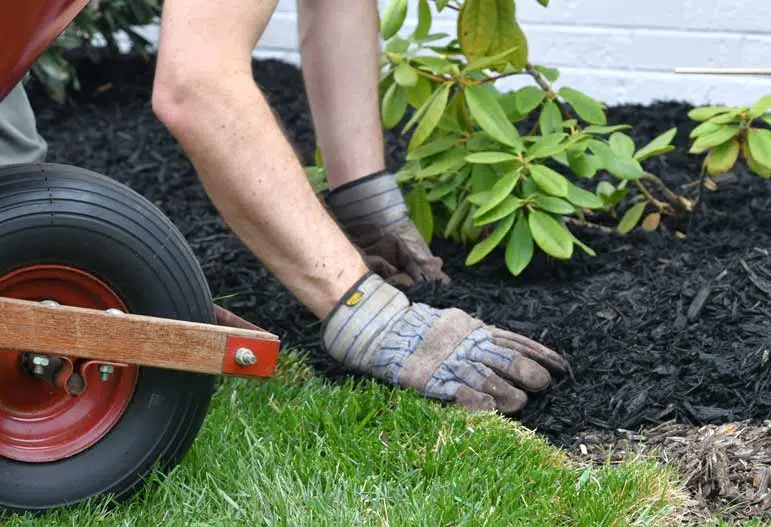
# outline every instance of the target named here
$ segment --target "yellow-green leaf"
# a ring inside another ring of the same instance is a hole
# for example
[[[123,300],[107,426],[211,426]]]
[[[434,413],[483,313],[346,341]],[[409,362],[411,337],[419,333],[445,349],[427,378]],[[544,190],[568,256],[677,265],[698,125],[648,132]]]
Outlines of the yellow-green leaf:
[[[545,135],[560,131],[561,131],[562,117],[558,105],[552,100],[548,100],[542,107],[539,117],[539,126],[541,130],[541,134]]]
[[[673,150],[671,143],[677,132],[677,128],[673,127],[656,137],[649,143],[637,151],[634,157],[641,162],[653,156],[669,151]]]
[[[444,237],[448,238],[456,233],[470,212],[471,204],[468,200],[463,200],[453,213],[448,221],[447,225],[445,226]]]
[[[408,92],[408,102],[415,108],[420,108],[431,96],[433,92],[431,81],[425,77],[419,76],[418,80],[415,86],[411,87]]]
[[[493,31],[492,40],[487,53],[494,54],[499,53],[510,48],[515,47],[514,51],[508,54],[505,60],[516,70],[520,70],[524,68],[528,61],[528,44],[527,39],[516,19],[515,0],[486,0],[490,3],[496,5],[497,15],[497,26]],[[503,71],[503,68],[495,68],[499,71]]]
[[[563,86],[559,91],[559,95],[572,106],[579,117],[590,124],[599,125],[607,125],[607,120],[603,106],[598,102],[589,96],[570,87]]]
[[[725,173],[731,170],[738,158],[740,150],[740,144],[739,139],[735,138],[722,144],[710,151],[705,160],[705,163],[708,173],[713,176],[719,174]]]
[[[382,114],[383,126],[388,129],[392,128],[400,122],[406,112],[407,106],[407,91],[401,86],[394,82],[388,89],[385,94],[382,101]]]
[[[507,118],[496,97],[482,85],[471,85],[464,88],[466,101],[470,112],[481,128],[496,140],[511,147],[517,151],[521,151],[523,147],[519,133],[514,126]]]
[[[400,85],[408,88],[417,86],[419,76],[416,70],[406,62],[402,62],[394,69],[394,80]]]
[[[525,86],[515,92],[515,100],[517,111],[521,114],[525,115],[528,114],[537,108],[543,101],[546,96],[546,92],[541,88],[534,86]]]
[[[424,165],[417,175],[418,180],[433,176],[450,172],[464,165],[466,153],[466,149],[461,146],[457,146],[440,154],[429,163],[424,163]]]
[[[735,108],[724,107],[706,106],[702,107],[693,109],[688,112],[688,117],[692,120],[699,122],[708,120],[717,115],[733,110]]]
[[[445,136],[424,144],[423,145],[407,154],[406,159],[409,161],[423,158],[438,154],[451,148],[457,144],[459,140],[455,137],[449,136]]]
[[[530,233],[538,246],[547,254],[553,257],[561,259],[568,259],[572,256],[574,245],[574,241],[570,232],[550,214],[537,210],[533,210],[528,217],[528,221]]]
[[[479,207],[474,216],[476,219],[494,208],[510,195],[519,180],[521,173],[519,170],[513,170],[503,174],[496,184],[490,190],[486,197],[486,202]]]
[[[752,128],[747,132],[747,144],[752,156],[758,163],[767,167],[771,167],[771,131],[766,129]]]
[[[625,213],[617,227],[618,232],[625,234],[631,231],[638,223],[642,215],[647,204],[647,202],[640,202],[629,208]]]
[[[471,266],[479,262],[486,256],[502,241],[513,225],[515,218],[515,214],[511,214],[500,222],[489,236],[474,246],[470,252],[466,260],[466,265]]]
[[[412,137],[408,146],[408,150],[412,150],[418,147],[429,137],[436,127],[446,109],[450,88],[450,84],[445,84],[440,88],[436,97],[429,105],[424,116],[418,125]]]
[[[409,210],[410,215],[418,230],[427,243],[430,243],[433,236],[433,214],[423,186],[419,185],[409,191],[405,199]]]
[[[480,226],[498,221],[508,216],[522,206],[522,200],[514,196],[507,196],[502,202],[491,210],[481,215],[475,213],[474,218],[475,225]]]
[[[465,160],[470,163],[493,164],[513,161],[518,158],[514,155],[502,152],[489,151],[491,152],[476,152],[466,156]]]
[[[534,202],[537,207],[548,212],[563,215],[575,213],[575,207],[568,202],[562,199],[556,197],[540,195],[535,198]]]
[[[618,157],[633,157],[636,147],[632,138],[621,132],[615,132],[609,136],[609,144],[611,149]]]
[[[554,196],[561,197],[567,197],[569,182],[563,175],[548,167],[543,165],[532,165],[530,168],[530,177],[543,191]]]
[[[720,126],[710,121],[705,121],[700,124],[693,129],[689,135],[690,139],[694,139],[700,136],[706,135],[716,131],[720,128]]]
[[[742,153],[747,164],[750,170],[757,175],[763,178],[771,178],[771,166],[765,166],[759,163],[753,156],[748,146],[748,142],[742,142]]]
[[[386,41],[396,34],[402,26],[406,18],[408,8],[408,4],[407,0],[391,0],[385,11],[381,20],[381,34]]]
[[[514,276],[518,276],[527,266],[531,261],[534,251],[534,243],[528,227],[527,221],[524,215],[519,215],[511,232],[505,251],[505,262],[509,270]]]
[[[457,32],[458,42],[463,53],[470,62],[482,56],[486,55],[495,37],[496,33],[498,13],[495,0],[465,0],[458,15],[457,24]]]
[[[701,136],[695,140],[689,151],[689,153],[697,154],[702,153],[734,138],[740,131],[740,127],[736,125],[721,125],[717,130],[709,134]]]
[[[569,183],[568,190],[566,198],[575,205],[582,208],[593,209],[599,209],[604,206],[604,202],[596,195],[572,183]]]
[[[413,39],[421,39],[428,36],[432,21],[432,15],[428,0],[419,0],[418,9],[418,23],[413,34]]]
[[[536,139],[528,150],[527,155],[528,159],[542,159],[554,156],[564,151],[569,147],[569,143],[562,140],[567,137],[565,133],[558,132],[544,135]]]

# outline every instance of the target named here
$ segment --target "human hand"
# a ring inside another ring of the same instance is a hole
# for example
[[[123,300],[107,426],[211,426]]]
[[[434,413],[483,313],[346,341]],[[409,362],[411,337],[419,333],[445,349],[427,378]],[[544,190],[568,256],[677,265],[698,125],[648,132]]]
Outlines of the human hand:
[[[348,293],[324,322],[323,341],[325,349],[335,358],[351,368],[405,388],[411,388],[430,398],[454,402],[459,406],[472,410],[497,410],[505,414],[519,412],[527,402],[529,393],[541,392],[550,386],[553,375],[568,373],[569,363],[554,351],[524,336],[489,325],[458,309],[437,309],[422,303],[412,304],[404,294],[386,283],[378,275],[370,274]]]
[[[433,255],[424,239],[409,216],[407,207],[397,183],[392,175],[383,171],[349,183],[335,189],[328,194],[326,201],[343,230],[360,250],[369,269],[393,284],[410,285],[416,281],[437,280],[447,285],[451,279],[442,271],[443,263],[442,259]]]

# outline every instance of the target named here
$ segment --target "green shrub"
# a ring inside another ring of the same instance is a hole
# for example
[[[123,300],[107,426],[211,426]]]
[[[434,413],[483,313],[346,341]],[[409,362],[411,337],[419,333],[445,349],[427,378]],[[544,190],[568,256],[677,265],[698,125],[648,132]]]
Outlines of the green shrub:
[[[399,127],[403,134],[411,134],[405,164],[397,174],[416,225],[429,242],[436,234],[471,246],[466,265],[474,265],[500,246],[510,273],[518,275],[530,264],[536,248],[559,260],[572,258],[576,246],[592,256],[594,252],[571,231],[570,225],[593,225],[594,218],[613,223],[600,228],[626,234],[640,224],[646,231],[658,228],[664,216],[690,211],[694,203],[666,188],[660,180],[642,167],[645,160],[673,150],[674,127],[643,146],[624,133],[631,125],[608,126],[604,105],[570,86],[552,87],[559,78],[559,70],[531,63],[526,36],[517,22],[515,0],[435,0],[435,11],[458,10],[456,34],[432,33],[433,11],[427,0],[418,0],[418,25],[410,35],[399,34],[407,15],[408,0],[392,0],[381,16],[381,30],[386,43],[382,56],[381,98],[383,123],[386,128]],[[528,75],[534,83],[503,94],[494,82],[512,75]],[[324,187],[323,166],[320,159],[308,171],[317,190]],[[549,0],[536,0],[546,8]],[[528,122],[536,123],[525,131]]]
[[[146,54],[150,44],[134,27],[152,23],[160,13],[160,0],[93,0],[90,4],[86,7],[36,62],[31,69],[32,76],[39,80],[53,98],[60,102],[64,101],[70,88],[79,89],[78,80],[73,66],[68,58],[68,52],[74,49],[84,50],[92,55],[94,59],[104,56],[113,56],[119,53],[119,45],[115,36],[122,31],[127,34],[133,52]],[[104,42],[104,48],[94,46],[94,38],[101,38]]]

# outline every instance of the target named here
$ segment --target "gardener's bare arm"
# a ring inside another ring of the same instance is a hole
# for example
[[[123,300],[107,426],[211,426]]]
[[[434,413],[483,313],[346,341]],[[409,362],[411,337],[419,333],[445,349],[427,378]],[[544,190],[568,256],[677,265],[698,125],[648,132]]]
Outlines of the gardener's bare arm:
[[[319,317],[324,317],[348,288],[367,271],[358,253],[315,197],[304,171],[252,76],[251,54],[277,4],[277,0],[166,0],[163,9],[159,53],[153,95],[153,108],[189,156],[213,202],[234,232],[281,281]]]
[[[376,0],[298,0],[300,44],[303,72],[319,146],[323,154],[331,193],[327,201],[336,218],[353,241],[367,253],[369,266],[383,276],[396,282],[409,283],[415,280],[439,280],[449,283],[449,277],[442,271],[443,261],[433,255],[408,215],[406,204],[392,174],[385,171],[384,140],[380,116],[378,92],[380,41]]]
[[[562,373],[568,366],[556,353],[525,338],[491,327],[458,310],[439,310],[423,304],[412,304],[403,293],[368,271],[358,253],[317,200],[299,162],[251,75],[251,53],[276,5],[276,0],[165,0],[158,63],[153,98],[154,110],[187,152],[211,198],[233,230],[279,279],[323,321],[322,342],[331,356],[350,367],[433,398],[453,401],[470,408],[514,412],[526,404],[526,392],[544,390],[551,381],[549,370]]]

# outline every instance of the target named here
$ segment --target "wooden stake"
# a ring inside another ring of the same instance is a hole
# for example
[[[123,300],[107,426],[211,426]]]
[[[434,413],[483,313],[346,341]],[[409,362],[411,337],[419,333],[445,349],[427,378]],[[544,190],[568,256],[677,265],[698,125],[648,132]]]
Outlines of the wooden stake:
[[[52,306],[36,302],[0,297],[0,353],[10,350],[81,358],[211,374],[224,374],[247,377],[266,377],[272,375],[275,368],[280,342],[277,336],[265,331],[130,314],[111,314],[104,311],[68,306]],[[249,350],[256,362],[237,360],[237,356],[244,357],[244,350]]]

